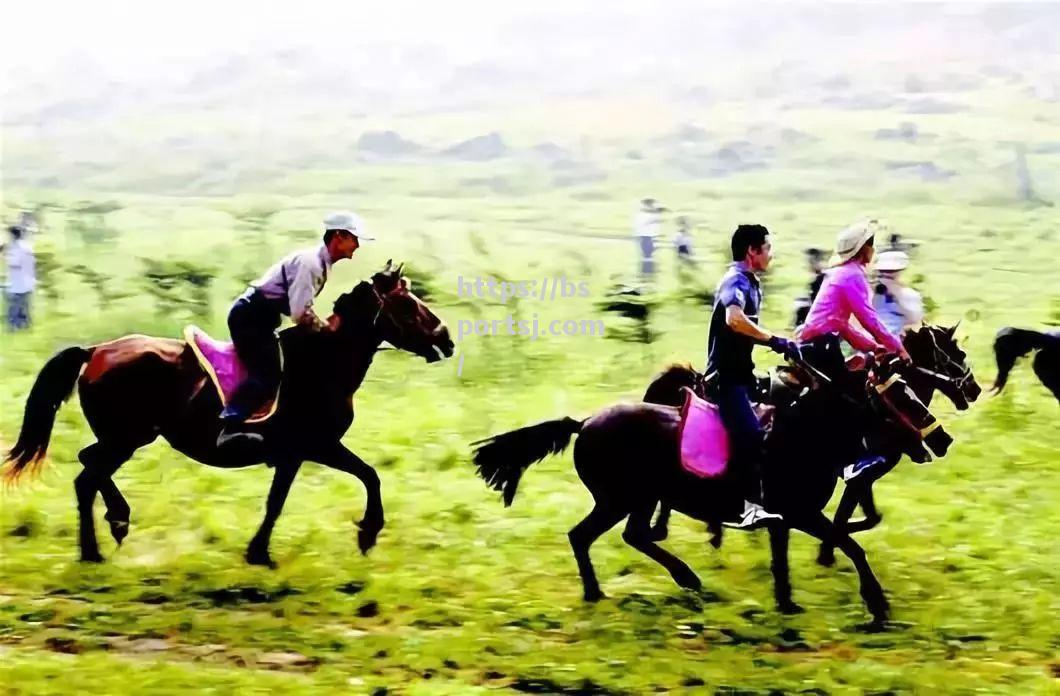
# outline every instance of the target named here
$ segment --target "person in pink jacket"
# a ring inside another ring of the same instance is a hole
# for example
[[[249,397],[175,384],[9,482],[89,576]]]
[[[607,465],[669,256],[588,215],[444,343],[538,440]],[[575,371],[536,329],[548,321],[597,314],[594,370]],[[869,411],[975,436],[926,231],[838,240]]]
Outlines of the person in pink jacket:
[[[873,307],[867,267],[874,257],[874,237],[880,228],[875,219],[850,226],[839,233],[829,269],[805,321],[795,332],[804,359],[831,378],[842,380],[846,373],[845,361],[840,346],[840,338],[859,351],[895,353],[908,363],[910,359],[900,339],[888,330]],[[868,455],[842,471],[844,479],[849,480],[884,460],[880,457]]]

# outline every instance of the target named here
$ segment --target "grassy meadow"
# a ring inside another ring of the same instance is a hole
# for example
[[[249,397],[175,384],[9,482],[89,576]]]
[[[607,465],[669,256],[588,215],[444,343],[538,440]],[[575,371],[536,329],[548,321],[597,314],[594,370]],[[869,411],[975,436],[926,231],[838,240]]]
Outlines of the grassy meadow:
[[[792,536],[792,581],[805,615],[783,618],[772,608],[767,535],[728,533],[721,551],[709,548],[702,525],[677,517],[666,546],[695,567],[709,590],[696,597],[678,589],[661,568],[624,544],[617,528],[594,545],[594,560],[608,601],[584,606],[566,533],[592,506],[566,454],[533,466],[510,510],[474,475],[466,443],[486,435],[561,415],[583,416],[620,399],[638,399],[652,374],[673,359],[702,365],[709,311],[676,285],[668,221],[660,259],[655,343],[645,345],[595,337],[465,337],[461,376],[453,359],[430,365],[409,354],[382,352],[355,398],[357,419],[343,442],[380,471],[387,525],[368,557],[358,554],[353,523],[363,512],[364,491],[356,480],[310,464],[301,469],[273,538],[274,571],[245,566],[241,554],[261,518],[271,470],[210,470],[177,455],[162,440],[144,449],[114,477],[132,507],[132,531],[120,550],[100,527],[103,566],[77,563],[74,488],[78,450],[93,440],[74,398],[58,414],[49,463],[40,478],[0,495],[0,691],[7,693],[348,693],[469,694],[510,690],[535,693],[1056,693],[1060,602],[1060,448],[1056,404],[1023,364],[1004,393],[960,414],[940,400],[934,408],[957,440],[948,457],[922,467],[906,462],[875,487],[885,522],[860,538],[893,605],[894,625],[885,633],[868,633],[852,565],[842,556],[834,569],[818,568],[810,539]],[[628,235],[637,200],[649,195],[693,219],[700,264],[695,284],[711,288],[723,269],[729,232],[739,222],[761,222],[773,230],[777,262],[767,282],[765,325],[787,331],[793,299],[804,291],[803,247],[829,245],[840,226],[876,214],[919,245],[909,275],[927,299],[932,322],[957,322],[980,385],[993,380],[991,340],[999,327],[1060,324],[1057,208],[1017,196],[1010,136],[1033,146],[1060,143],[1060,107],[988,81],[983,88],[958,95],[962,111],[932,114],[737,103],[704,113],[573,102],[549,112],[539,105],[494,115],[512,151],[484,162],[421,160],[247,170],[250,182],[218,196],[192,178],[197,159],[143,155],[80,177],[82,164],[64,158],[68,184],[9,184],[4,191],[5,220],[23,206],[42,209],[36,249],[52,255],[54,299],[37,293],[32,331],[0,335],[0,441],[9,446],[17,435],[26,394],[44,361],[59,348],[134,332],[176,336],[189,321],[224,336],[226,307],[245,281],[291,247],[315,243],[317,220],[332,207],[355,207],[381,237],[336,268],[320,301],[324,305],[393,257],[431,285],[431,305],[454,330],[459,318],[600,318],[617,330],[622,320],[593,308],[611,284],[633,279],[634,247]],[[165,311],[144,287],[144,259],[185,260],[214,274],[202,312]],[[457,277],[531,279],[561,275],[590,284],[592,297],[520,302],[457,298]],[[521,150],[549,136],[545,120],[593,133],[595,147],[578,149],[576,166],[527,160]],[[730,141],[767,148],[762,164],[709,175],[688,169]],[[478,119],[451,117],[395,125],[431,143],[486,131]],[[1060,153],[1029,155],[1039,197],[1060,199]],[[105,200],[115,204],[101,219],[110,237],[87,242],[74,209]],[[48,152],[16,129],[8,145],[9,160],[45,170]],[[877,134],[905,120],[916,121],[921,133],[913,143]],[[954,175],[931,181],[893,162],[927,162]],[[80,263],[105,276],[106,299],[71,268]],[[709,123],[700,136],[672,135],[698,120]],[[259,224],[239,213],[270,210]],[[571,168],[584,180],[555,180]],[[775,360],[762,350],[760,369]]]

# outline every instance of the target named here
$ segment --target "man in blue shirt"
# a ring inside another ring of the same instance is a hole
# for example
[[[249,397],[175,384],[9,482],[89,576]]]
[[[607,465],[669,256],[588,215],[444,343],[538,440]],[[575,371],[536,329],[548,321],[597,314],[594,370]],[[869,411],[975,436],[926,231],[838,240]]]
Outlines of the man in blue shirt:
[[[725,524],[736,529],[754,529],[781,516],[763,510],[761,487],[761,462],[763,457],[764,433],[752,408],[750,394],[755,382],[752,352],[754,345],[763,344],[789,358],[799,358],[798,345],[759,326],[762,291],[756,274],[767,270],[772,258],[769,230],[761,225],[740,225],[734,232],[731,243],[733,262],[717,286],[708,339],[707,374],[714,373],[716,381],[716,399],[720,414],[730,438],[733,464],[738,468],[745,496],[744,510],[738,522]]]

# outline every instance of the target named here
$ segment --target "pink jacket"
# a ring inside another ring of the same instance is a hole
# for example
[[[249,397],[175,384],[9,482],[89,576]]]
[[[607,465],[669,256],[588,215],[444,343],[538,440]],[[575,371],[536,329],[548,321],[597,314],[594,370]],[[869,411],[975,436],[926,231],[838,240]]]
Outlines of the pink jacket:
[[[851,261],[827,271],[826,276],[806,319],[805,323],[796,330],[797,340],[804,341],[829,333],[837,333],[858,351],[871,351],[882,345],[887,351],[898,352],[902,347],[901,341],[883,325],[871,303],[871,296],[866,269],[862,264]],[[851,324],[852,315],[868,333]]]

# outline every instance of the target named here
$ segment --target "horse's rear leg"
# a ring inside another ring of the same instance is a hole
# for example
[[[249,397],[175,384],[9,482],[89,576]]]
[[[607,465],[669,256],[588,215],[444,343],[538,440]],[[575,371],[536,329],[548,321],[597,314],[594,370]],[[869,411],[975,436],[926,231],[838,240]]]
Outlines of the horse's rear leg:
[[[785,614],[794,614],[804,612],[802,608],[791,599],[791,591],[788,554],[790,531],[786,525],[778,524],[769,525],[769,534],[771,550],[771,567],[774,583],[774,596],[778,609]]]
[[[665,567],[678,585],[686,589],[695,590],[701,589],[702,583],[698,577],[687,564],[652,541],[652,536],[650,525],[654,504],[650,507],[645,507],[638,509],[631,513],[622,537],[629,545],[643,553]]]
[[[583,584],[583,596],[586,601],[594,602],[604,598],[589,556],[589,548],[601,535],[616,525],[626,515],[628,511],[607,506],[598,502],[592,511],[570,531],[568,535]]]
[[[79,456],[83,469],[74,481],[79,514],[79,542],[82,562],[102,562],[103,558],[98,548],[92,508],[97,491],[102,491],[108,510],[106,518],[110,524],[112,533],[119,544],[127,533],[130,512],[128,505],[111,478],[114,472],[132,456],[136,448],[112,446],[97,442],[80,451]]]

